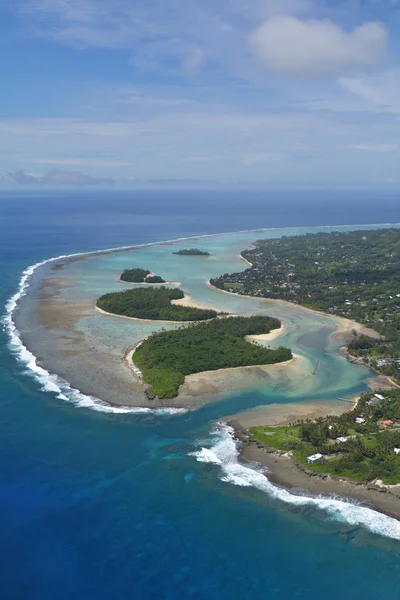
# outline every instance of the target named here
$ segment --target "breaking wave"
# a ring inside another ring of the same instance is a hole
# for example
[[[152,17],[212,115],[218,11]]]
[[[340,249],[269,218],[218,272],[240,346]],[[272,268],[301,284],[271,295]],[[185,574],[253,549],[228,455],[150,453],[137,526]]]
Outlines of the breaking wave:
[[[91,409],[99,412],[117,414],[135,414],[176,415],[185,413],[187,409],[173,408],[167,408],[153,409],[142,407],[113,406],[93,396],[87,395],[72,387],[67,381],[55,374],[49,372],[37,363],[37,359],[26,347],[23,343],[19,332],[14,321],[14,316],[20,299],[25,296],[29,287],[31,278],[37,269],[49,263],[68,258],[89,254],[90,253],[79,253],[81,254],[64,255],[39,262],[29,267],[24,271],[20,280],[17,292],[10,298],[6,305],[6,313],[3,319],[4,328],[9,337],[9,345],[12,352],[20,363],[25,365],[27,373],[33,377],[41,386],[42,391],[55,394],[58,399],[71,402],[79,408]],[[95,254],[103,251],[91,253]]]
[[[269,495],[270,497],[295,506],[310,506],[323,511],[332,519],[354,526],[364,527],[373,533],[389,538],[400,540],[400,521],[355,502],[336,497],[297,495],[284,488],[270,482],[265,473],[241,464],[238,460],[239,454],[236,443],[233,438],[234,429],[227,425],[220,425],[212,432],[212,438],[209,443],[214,445],[208,448],[202,446],[200,450],[191,453],[199,462],[216,464],[220,468],[222,481],[242,487],[253,487]]]

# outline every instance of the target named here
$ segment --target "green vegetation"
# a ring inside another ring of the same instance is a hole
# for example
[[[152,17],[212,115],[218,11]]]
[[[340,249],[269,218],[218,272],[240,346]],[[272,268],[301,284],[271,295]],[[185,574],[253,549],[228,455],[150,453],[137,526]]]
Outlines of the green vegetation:
[[[184,298],[184,292],[178,289],[169,289],[164,287],[158,288],[145,288],[135,289],[105,294],[97,302],[97,306],[104,311],[115,314],[130,317],[152,320],[181,321],[198,321],[212,319],[218,316],[217,312],[213,310],[193,308],[171,304],[171,300],[176,300]]]
[[[150,271],[145,269],[139,268],[124,270],[120,277],[120,279],[123,281],[135,283],[142,283],[149,274],[150,276]]]
[[[311,421],[301,421],[286,427],[256,427],[251,429],[252,435],[263,444],[278,450],[291,451],[295,457],[313,471],[330,474],[364,482],[379,478],[387,484],[400,483],[400,456],[394,449],[400,448],[400,389],[382,391],[378,396],[373,393],[366,393],[362,395],[356,408],[338,417],[332,416]],[[307,457],[316,453],[322,454],[323,458],[319,464],[307,464]],[[356,418],[365,420],[357,424]],[[389,421],[388,425],[383,425],[381,421]]]
[[[284,299],[315,309],[355,320],[373,329],[384,337],[380,340],[354,334],[354,338],[349,345],[349,352],[360,358],[365,364],[400,381],[400,229],[381,229],[355,231],[311,234],[258,241],[255,249],[245,251],[242,256],[254,265],[241,273],[227,274],[211,281],[212,285],[225,290],[252,296]]]
[[[194,248],[192,249],[182,249],[178,251],[173,253],[173,254],[187,256],[210,256],[210,253],[206,251],[203,251],[199,249]]]
[[[152,273],[148,270],[140,268],[136,268],[134,269],[128,269],[124,270],[119,279],[122,281],[133,283],[165,283],[164,279],[159,276],[150,274]]]
[[[165,280],[161,277],[157,275],[153,275],[155,276],[150,276],[146,277],[145,282],[148,283],[153,284],[158,283],[160,284],[165,283]]]
[[[279,320],[261,316],[251,317],[231,317],[198,324],[172,331],[156,333],[149,337],[133,354],[133,362],[141,369],[145,382],[151,385],[150,393],[153,397],[168,398],[175,397],[178,393],[179,388],[187,375],[205,371],[254,365],[272,364],[292,359],[292,352],[288,348],[269,349],[249,342],[242,338],[248,335],[263,334],[280,327]]]

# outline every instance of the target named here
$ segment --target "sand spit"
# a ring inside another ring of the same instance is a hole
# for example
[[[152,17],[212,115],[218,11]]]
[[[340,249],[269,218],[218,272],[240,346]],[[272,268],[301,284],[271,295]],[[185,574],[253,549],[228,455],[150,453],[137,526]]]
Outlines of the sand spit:
[[[283,380],[291,380],[303,375],[304,359],[297,355],[293,355],[292,359],[286,362],[267,365],[249,366],[207,371],[186,376],[185,381],[180,390],[179,397],[197,397],[206,394],[220,394],[275,385]]]
[[[249,335],[244,337],[248,342],[264,345],[263,342],[269,342],[277,338],[283,334],[285,329],[285,327],[282,323],[281,327],[270,331],[269,333],[256,335]]]
[[[214,306],[201,304],[195,300],[190,296],[184,293],[184,298],[180,299],[171,300],[171,304],[185,307],[196,308],[206,310],[214,310],[217,312],[221,312],[221,308]]]

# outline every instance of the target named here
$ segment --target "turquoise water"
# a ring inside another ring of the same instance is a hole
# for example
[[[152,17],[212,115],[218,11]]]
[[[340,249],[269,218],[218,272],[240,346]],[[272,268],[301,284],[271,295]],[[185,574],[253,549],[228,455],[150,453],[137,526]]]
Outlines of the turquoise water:
[[[231,395],[194,412],[174,416],[150,414],[114,414],[86,409],[61,399],[57,391],[43,391],[44,381],[35,380],[10,351],[5,331],[1,335],[0,487],[2,568],[0,575],[1,598],[124,598],[329,598],[380,598],[397,595],[399,571],[398,552],[399,522],[363,508],[334,501],[287,496],[285,491],[270,485],[264,476],[237,463],[235,448],[227,432],[215,432],[210,422],[225,415],[270,401],[287,401],[287,391],[259,389]],[[10,216],[2,223],[2,302],[6,302],[17,286],[21,271],[28,265],[50,256],[105,247],[139,243],[201,233],[190,227],[197,220],[195,207],[177,229],[175,216],[181,208],[169,201],[169,214],[160,217],[149,236],[133,217],[110,234],[109,202],[96,202],[96,212],[70,199],[63,209],[70,219],[56,228],[47,202],[36,201],[34,214],[23,227],[18,212],[6,203]],[[368,372],[337,358],[327,340],[327,329],[316,339],[311,330],[299,332],[295,321],[288,323],[287,342],[307,353],[311,360],[324,349],[337,377],[331,379],[326,368],[321,369],[327,399],[343,387],[347,392],[363,389]],[[106,285],[103,277],[128,256],[110,255],[97,258],[98,270],[87,289],[94,293]],[[215,301],[200,284],[197,268],[185,282],[185,289],[197,299]],[[212,219],[216,232],[230,229],[226,209]],[[114,214],[129,213],[132,199],[123,197],[113,203]],[[74,264],[85,282],[84,269],[94,270],[89,261]],[[239,222],[237,210],[231,205],[232,222]],[[245,310],[249,300],[232,298]],[[92,335],[104,335],[103,323]],[[311,397],[297,392],[297,401]],[[157,262],[157,272],[168,275]],[[28,299],[35,300],[34,286]],[[150,252],[164,252],[164,246]],[[266,214],[265,226],[271,225]]]

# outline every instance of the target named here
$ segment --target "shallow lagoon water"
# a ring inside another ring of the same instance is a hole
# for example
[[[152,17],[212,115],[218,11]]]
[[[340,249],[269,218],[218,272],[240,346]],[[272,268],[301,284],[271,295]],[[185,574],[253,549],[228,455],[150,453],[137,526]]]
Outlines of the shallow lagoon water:
[[[227,471],[217,464],[200,462],[190,454],[204,447],[234,463],[230,442],[213,434],[209,422],[253,404],[267,402],[265,389],[232,396],[191,413],[173,417],[116,415],[84,410],[57,398],[55,393],[41,391],[41,385],[24,373],[26,366],[17,363],[6,347],[6,337],[2,334],[0,439],[2,568],[0,579],[2,598],[79,598],[265,598],[385,598],[396,595],[399,581],[398,541],[380,536],[340,514],[333,518],[317,506],[285,504],[267,491],[226,481]],[[98,219],[92,214],[70,239],[72,216],[66,228],[52,237],[54,221],[47,217],[48,202],[34,206],[37,214],[21,237],[7,238],[7,223],[2,240],[8,249],[4,257],[3,302],[11,295],[25,266],[42,258],[97,247],[105,239],[108,202],[103,206],[96,200]],[[168,228],[179,235],[193,231],[183,219],[181,231],[175,231],[172,220],[161,220],[158,239],[163,239]],[[105,245],[119,245],[146,240],[123,230]],[[396,537],[396,520],[380,521],[379,515],[368,513],[372,522]],[[365,372],[357,367],[351,378],[356,391],[364,385]],[[35,228],[38,223],[47,236],[46,244],[38,245]],[[226,214],[215,226],[226,230]],[[274,400],[286,402],[286,395],[275,392]],[[90,230],[89,221],[96,223],[96,230]]]
[[[94,308],[95,300],[104,293],[133,287],[118,281],[120,273],[126,268],[143,267],[162,275],[163,279],[180,282],[180,287],[195,300],[203,305],[233,314],[266,314],[281,319],[285,327],[283,335],[271,342],[270,346],[287,345],[302,358],[301,378],[289,368],[279,380],[272,376],[270,385],[262,371],[257,384],[257,371],[241,372],[239,387],[243,387],[243,379],[250,376],[249,388],[256,389],[269,401],[268,395],[283,392],[287,400],[306,397],[329,400],[341,395],[352,396],[366,387],[364,381],[372,375],[367,370],[351,364],[338,354],[338,350],[329,337],[339,324],[335,318],[317,314],[289,304],[224,294],[209,287],[207,283],[211,277],[224,273],[245,269],[246,265],[240,258],[240,251],[248,247],[260,237],[297,234],[299,229],[234,233],[154,245],[116,252],[45,264],[33,274],[33,283],[17,314],[17,325],[29,348],[49,370],[60,374],[78,389],[112,403],[126,405],[140,403],[142,395],[133,401],[129,380],[132,376],[123,360],[124,355],[139,341],[154,331],[179,327],[180,325],[123,319],[99,314]],[[56,322],[33,328],[31,322],[36,320],[33,292],[40,295],[43,291],[51,296],[42,307],[46,319],[53,306],[62,305]],[[186,245],[195,245],[210,252],[210,258],[179,256],[173,253]],[[110,381],[115,377],[126,377],[126,386],[115,393],[116,384]],[[71,312],[73,306],[74,320],[65,324],[64,313]],[[183,394],[176,406],[190,405],[190,400]],[[42,281],[50,283],[50,289],[41,287]],[[231,379],[232,386],[231,391],[235,390],[235,380]],[[318,362],[318,372],[312,375]],[[98,375],[94,382],[94,372]]]

